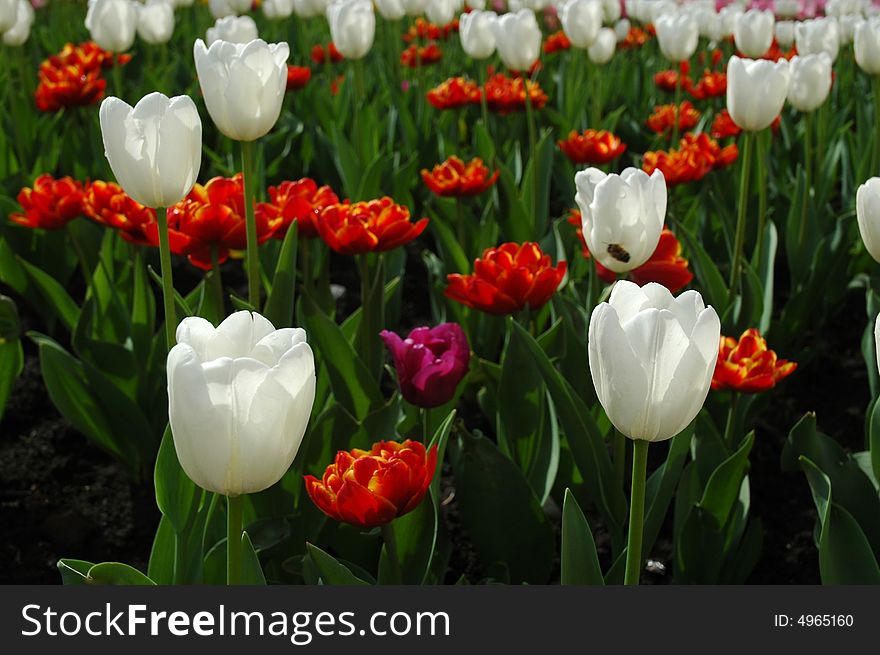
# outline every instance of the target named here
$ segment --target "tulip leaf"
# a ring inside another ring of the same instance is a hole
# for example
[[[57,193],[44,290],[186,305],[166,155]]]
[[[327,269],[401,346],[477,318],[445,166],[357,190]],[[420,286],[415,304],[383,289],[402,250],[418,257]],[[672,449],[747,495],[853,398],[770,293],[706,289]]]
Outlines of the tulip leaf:
[[[17,338],[15,341],[5,342],[0,341],[0,420],[2,420],[5,408],[12,389],[13,384],[23,369],[24,363],[24,356],[22,346],[20,341]]]
[[[313,544],[308,543],[307,548],[309,557],[319,571],[323,584],[330,585],[367,585],[370,584],[355,575],[350,569],[330,555]]]
[[[547,129],[535,146],[535,151],[530,153],[530,157],[523,176],[521,197],[523,205],[528,209],[531,216],[533,240],[542,235],[547,231],[550,185],[553,168],[553,157],[556,147],[552,130]]]
[[[115,562],[99,563],[90,568],[87,574],[86,579],[88,584],[101,585],[126,586],[148,586],[157,584],[141,572],[127,564]]]
[[[248,534],[245,530],[241,535],[242,547],[242,561],[241,584],[246,585],[266,585],[266,580],[257,554]]]
[[[682,237],[693,260],[697,280],[699,281],[703,291],[703,295],[708,305],[712,305],[720,317],[724,316],[728,306],[728,287],[713,259],[706,251],[697,238],[681,225],[676,232]]]
[[[20,257],[16,255],[16,258],[38,290],[47,306],[51,308],[54,314],[68,331],[73,332],[78,321],[80,310],[78,305],[59,282],[39,268]]]
[[[193,523],[203,497],[203,491],[192,482],[181,467],[176,451],[170,424],[164,432],[157,456],[154,472],[154,480],[157,504],[164,517],[169,521],[176,534],[185,535]]]
[[[761,256],[760,261],[756,263],[758,275],[763,293],[762,313],[756,324],[761,334],[766,334],[770,328],[773,308],[774,290],[774,277],[776,257],[778,245],[778,233],[774,222],[768,219],[762,239]]]
[[[874,404],[869,427],[869,445],[871,469],[875,480],[880,481],[880,400]],[[0,397],[0,402],[2,402],[2,397]],[[3,404],[0,404],[1,409]],[[0,413],[1,418],[3,413]]]
[[[167,585],[174,584],[175,553],[177,546],[177,536],[172,525],[167,516],[162,515],[152,545],[147,572],[148,577],[160,585]]]
[[[470,536],[482,560],[492,569],[507,570],[511,583],[543,584],[547,582],[551,572],[554,548],[554,538],[551,526],[529,484],[517,466],[499,451],[493,443],[484,437],[460,431],[457,452],[453,465],[456,487],[456,499],[459,505],[463,525]]]
[[[536,363],[552,399],[568,444],[591,498],[597,505],[613,534],[618,535],[622,533],[627,504],[621,488],[616,484],[611,461],[604,440],[592,415],[571,386],[554,367],[544,352],[527,331],[516,322],[511,321],[512,329],[517,332]]]
[[[697,506],[706,513],[708,517],[714,520],[716,528],[720,530],[727,522],[730,515],[738,498],[743,479],[749,467],[748,456],[754,442],[754,432],[750,432],[746,437],[738,450],[716,468],[709,478],[700,501]]]
[[[464,250],[465,246],[459,239],[448,224],[449,211],[443,212],[442,210],[448,207],[448,203],[444,202],[445,198],[437,199],[438,211],[433,213],[429,225],[431,230],[437,239],[443,261],[446,265],[446,272],[466,274],[472,266]],[[457,215],[452,212],[455,221],[464,221],[468,218],[462,212]],[[461,200],[457,198],[455,206],[460,206]],[[441,212],[445,215],[440,216]]]
[[[819,559],[820,573],[823,584],[880,584],[880,569],[875,554],[857,520],[845,508],[833,501],[832,494],[832,480],[818,466],[805,456],[801,456],[800,461],[808,480],[819,515],[820,528],[819,539]]]
[[[513,176],[507,167],[500,162],[496,162],[500,172],[498,189],[499,195],[499,210],[497,216],[503,237],[507,240],[519,243],[531,240],[535,238],[530,227],[532,223],[524,203],[520,197]]]
[[[326,365],[334,397],[355,419],[362,420],[374,409],[383,405],[385,401],[374,378],[370,374],[361,358],[343,334],[338,325],[319,309],[313,300],[307,296],[301,296],[300,300],[302,309],[300,313],[307,328],[310,339]]]
[[[669,451],[665,462],[653,472],[647,482],[646,491],[646,515],[644,527],[643,546],[643,553],[649,553],[655,542],[665,521],[670,503],[681,475],[682,470],[687,457],[694,432],[695,421],[687,428],[669,441]]]
[[[448,442],[457,413],[456,410],[452,410],[436,430],[428,446],[429,451],[432,447],[437,446],[437,468],[433,479],[431,485],[433,492],[433,499],[436,505],[439,498],[441,474]]]
[[[566,489],[564,498],[562,520],[561,584],[566,585],[604,585],[604,581],[599,563],[595,544],[590,526],[570,489]]]
[[[265,303],[263,314],[276,328],[293,327],[298,247],[298,226],[295,221],[290,226],[283,240],[272,282],[271,289]]]
[[[81,585],[88,584],[88,572],[95,565],[91,562],[73,559],[59,559],[57,566],[64,585]]]

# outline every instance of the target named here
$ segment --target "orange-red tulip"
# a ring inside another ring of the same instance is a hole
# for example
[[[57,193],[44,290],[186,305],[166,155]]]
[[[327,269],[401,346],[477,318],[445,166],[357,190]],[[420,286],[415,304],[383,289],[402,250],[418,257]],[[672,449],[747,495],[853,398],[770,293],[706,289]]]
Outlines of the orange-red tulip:
[[[271,202],[257,204],[256,213],[264,215],[273,229],[273,237],[283,239],[292,223],[296,221],[298,228],[298,238],[318,238],[316,221],[320,213],[324,208],[339,202],[339,198],[329,186],[318,187],[315,181],[309,178],[305,178],[295,181],[286,181],[277,186],[269,186],[268,191]]]
[[[24,213],[12,213],[9,218],[14,222],[25,227],[53,230],[62,228],[69,222],[83,213],[84,190],[81,183],[69,177],[56,179],[48,174],[43,174],[36,179],[32,188],[23,188],[18,195],[17,199]]]
[[[676,108],[674,104],[663,105],[655,106],[654,111],[648,119],[646,123],[651,130],[659,134],[663,134],[672,130],[675,124]],[[699,122],[701,114],[693,105],[690,101],[683,101],[678,108],[678,123],[680,132],[691,129]]]
[[[122,239],[140,245],[153,245],[146,233],[151,224],[155,229],[156,216],[155,210],[141,205],[127,195],[120,186],[112,182],[94,181],[86,186],[83,207],[84,213],[97,222],[120,231]]]
[[[499,175],[498,170],[491,174],[488,169],[480,158],[475,158],[466,163],[456,156],[451,156],[444,162],[435,166],[430,172],[424,168],[421,172],[422,179],[432,192],[437,195],[454,197],[478,195],[488,190],[496,181]]]
[[[738,341],[734,338],[722,336],[715,370],[712,381],[712,390],[729,389],[746,393],[756,393],[768,390],[795,371],[797,363],[778,358],[774,351],[768,349],[766,341],[755,328],[749,328],[743,333]]]
[[[578,164],[601,165],[609,162],[623,154],[627,147],[620,138],[605,130],[597,130],[590,128],[581,133],[572,130],[566,139],[557,142],[559,148],[572,163]]]
[[[471,104],[479,104],[481,100],[481,90],[477,83],[462,77],[455,77],[447,80],[427,92],[426,96],[429,102],[436,108],[442,110],[459,108]]]
[[[409,209],[394,202],[389,196],[365,202],[347,203],[331,205],[323,209],[316,223],[319,235],[330,248],[339,253],[349,255],[387,251],[407,243],[419,236],[427,228],[428,218],[423,218],[415,223],[411,222]]]

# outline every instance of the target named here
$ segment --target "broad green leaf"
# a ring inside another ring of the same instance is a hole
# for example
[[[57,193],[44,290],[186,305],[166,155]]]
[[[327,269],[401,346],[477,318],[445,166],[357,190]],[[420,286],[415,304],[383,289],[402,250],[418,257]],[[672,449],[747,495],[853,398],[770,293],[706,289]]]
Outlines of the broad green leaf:
[[[73,559],[61,559],[56,563],[64,585],[81,585],[88,584],[88,572],[95,565],[91,562]]]
[[[97,564],[89,569],[87,576],[88,583],[98,585],[131,586],[138,586],[155,585],[155,582],[136,569],[124,563],[111,562]]]
[[[275,271],[270,292],[266,300],[263,315],[271,321],[276,328],[293,327],[298,247],[298,225],[293,222],[284,238]]]
[[[241,535],[242,545],[242,572],[241,583],[245,585],[265,585],[266,581],[259,559],[247,532],[245,531]]]
[[[368,583],[354,575],[351,570],[330,555],[311,543],[307,544],[309,557],[319,571],[323,584],[330,585],[368,585]]]
[[[168,425],[163,435],[157,456],[154,472],[154,480],[157,504],[165,519],[167,519],[176,534],[184,535],[192,525],[202,500],[203,491],[192,482],[181,467],[175,448],[171,427]]]
[[[566,488],[563,506],[562,528],[561,583],[565,585],[605,585],[601,570],[591,529],[582,511],[570,490]]]

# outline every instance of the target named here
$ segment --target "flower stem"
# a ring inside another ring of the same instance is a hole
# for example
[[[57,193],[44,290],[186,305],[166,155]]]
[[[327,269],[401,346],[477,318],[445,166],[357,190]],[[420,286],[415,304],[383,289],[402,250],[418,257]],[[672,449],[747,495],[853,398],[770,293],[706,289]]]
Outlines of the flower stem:
[[[868,177],[874,176],[878,174],[878,168],[880,168],[880,132],[875,126],[872,130],[874,143],[873,142],[874,149],[871,161],[871,169],[868,173]],[[876,75],[872,77],[874,108],[873,127],[880,123],[880,75]]]
[[[766,153],[762,136],[761,134],[756,134],[755,139],[756,176],[758,187],[758,205],[757,238],[755,250],[755,258],[754,260],[757,266],[760,260],[766,216],[767,196],[767,184]]]
[[[430,429],[429,416],[429,409],[425,408],[420,408],[420,410],[422,421],[422,428],[423,434],[422,443],[427,445],[430,441],[431,437]]]
[[[534,169],[537,165],[536,156],[536,133],[535,114],[530,91],[529,84],[532,76],[524,74],[522,79],[525,93],[526,114],[528,127],[529,143],[529,159],[531,166],[531,205],[529,208],[533,226],[537,223],[537,188],[538,172]]]
[[[804,149],[805,185],[802,199],[801,216],[798,238],[798,247],[803,246],[808,218],[808,206],[810,195],[812,179],[812,127],[811,122],[812,112],[804,113]]]
[[[394,532],[391,523],[387,523],[381,526],[381,533],[385,546],[391,571],[392,584],[402,584],[402,576],[401,569]]]
[[[741,177],[738,204],[738,214],[733,257],[729,287],[729,303],[733,302],[739,290],[745,234],[747,208],[748,204],[751,149],[755,134],[751,132],[745,132],[743,141]]]
[[[227,585],[240,585],[242,566],[242,496],[230,496],[226,498],[228,502],[227,515]]]
[[[243,191],[245,206],[247,249],[246,262],[248,282],[248,302],[254,309],[259,309],[260,295],[260,266],[258,248],[258,241],[254,209],[255,189],[254,178],[254,143],[250,141],[242,141],[241,146],[243,182]]]
[[[585,67],[590,78],[591,94],[591,119],[589,127],[599,130],[602,118],[602,108],[601,83],[600,71],[598,66],[588,64]]]
[[[156,217],[159,237],[160,263],[160,270],[162,279],[163,297],[165,320],[166,339],[168,350],[172,348],[176,340],[177,316],[175,306],[171,261],[171,257],[166,208],[156,208]]]
[[[483,124],[487,132],[491,135],[491,131],[489,125],[488,106],[486,94],[486,84],[487,78],[485,65],[481,63],[478,66],[478,78],[480,86],[481,110]]]
[[[674,90],[674,115],[672,137],[670,148],[676,148],[678,144],[679,138],[680,109],[681,97],[681,73],[679,68],[679,73]]]
[[[737,444],[734,443],[734,432],[738,407],[739,393],[735,391],[732,394],[724,435],[724,442],[730,451],[735,451]]]
[[[633,440],[633,459],[629,525],[627,541],[627,552],[624,581],[624,585],[638,585],[641,571],[643,533],[644,529],[644,513],[648,447],[650,442],[643,440]]]
[[[619,430],[615,429],[613,439],[613,460],[615,476],[615,480],[619,488],[623,488],[625,483],[626,444],[626,437]]]
[[[114,56],[114,59],[112,67],[113,71],[114,91],[117,97],[124,100],[123,91],[123,85],[122,64],[118,61],[118,56]]]
[[[217,243],[211,243],[211,263],[212,267],[208,277],[209,287],[214,299],[215,307],[218,314],[217,318],[220,320],[225,317],[224,297],[219,260],[219,248]]]

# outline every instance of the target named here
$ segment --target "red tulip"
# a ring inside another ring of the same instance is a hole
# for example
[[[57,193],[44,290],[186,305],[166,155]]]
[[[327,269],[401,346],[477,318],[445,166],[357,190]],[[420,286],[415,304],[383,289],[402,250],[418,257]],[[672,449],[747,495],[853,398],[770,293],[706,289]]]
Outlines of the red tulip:
[[[428,218],[423,218],[415,223],[411,222],[409,209],[401,205],[395,204],[390,197],[363,202],[330,205],[323,210],[316,222],[319,235],[330,248],[341,254],[354,255],[370,252],[381,252],[390,250],[407,243],[419,236],[427,226]]]
[[[744,331],[739,340],[730,337],[721,336],[718,358],[711,385],[713,390],[730,389],[745,393],[756,393],[768,390],[795,371],[797,367],[797,363],[777,358],[775,351],[768,349],[766,341],[754,327]]]
[[[10,220],[26,227],[53,230],[62,228],[69,222],[83,213],[84,190],[82,184],[69,177],[56,179],[47,173],[36,178],[33,188],[23,188],[18,195],[18,201],[24,212],[10,214]]]
[[[424,168],[421,172],[422,179],[432,192],[439,196],[473,196],[481,194],[488,190],[496,181],[499,175],[498,169],[490,175],[489,170],[480,158],[475,158],[466,164],[456,156],[451,156],[444,162],[435,166],[431,172]]]

